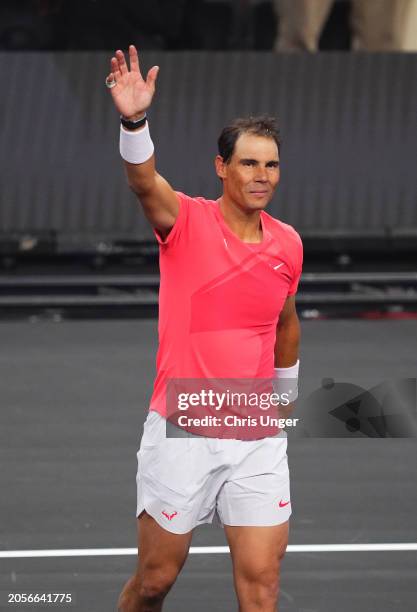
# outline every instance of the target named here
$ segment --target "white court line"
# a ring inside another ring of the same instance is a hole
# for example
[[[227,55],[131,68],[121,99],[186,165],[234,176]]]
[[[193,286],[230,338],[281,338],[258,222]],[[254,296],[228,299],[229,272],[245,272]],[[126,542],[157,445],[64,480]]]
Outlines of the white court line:
[[[137,549],[133,548],[110,548],[108,549],[72,549],[50,550],[22,550],[0,551],[0,558],[41,558],[64,557],[117,556],[137,555]],[[378,544],[320,544],[298,545],[289,545],[286,552],[381,552],[404,551],[417,551],[417,543],[382,543]],[[190,554],[222,554],[229,553],[229,546],[197,546],[190,548]]]

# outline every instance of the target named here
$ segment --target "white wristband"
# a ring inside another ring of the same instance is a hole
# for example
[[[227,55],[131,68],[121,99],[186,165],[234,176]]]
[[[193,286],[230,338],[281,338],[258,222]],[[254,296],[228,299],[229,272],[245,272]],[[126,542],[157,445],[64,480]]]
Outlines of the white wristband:
[[[147,121],[145,125],[141,130],[135,131],[131,131],[124,129],[121,125],[120,132],[120,153],[122,158],[126,161],[133,164],[139,164],[143,163],[152,157],[154,150],[154,146],[150,136],[148,124]]]
[[[285,368],[274,368],[274,377],[272,383],[274,392],[280,395],[284,393],[288,394],[290,403],[298,398],[298,382],[299,364],[299,360],[292,366]]]

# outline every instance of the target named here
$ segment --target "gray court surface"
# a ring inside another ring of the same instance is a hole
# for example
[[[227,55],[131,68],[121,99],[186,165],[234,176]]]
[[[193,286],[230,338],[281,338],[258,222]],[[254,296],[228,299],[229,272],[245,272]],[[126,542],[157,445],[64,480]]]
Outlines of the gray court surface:
[[[0,323],[0,576],[1,610],[65,609],[86,612],[114,612],[118,593],[135,566],[135,556],[96,556],[52,558],[1,558],[3,551],[51,549],[134,548],[136,540],[135,499],[136,454],[153,380],[157,330],[156,321],[89,321]],[[293,439],[289,444],[293,511],[290,544],[417,543],[417,448],[415,439]],[[292,552],[288,552],[283,564],[280,612],[414,612],[417,608],[417,551],[343,552]],[[376,380],[416,376],[417,325],[415,321],[337,321],[304,321],[301,359],[305,384],[318,385],[325,375],[341,380],[364,376]],[[229,554],[192,554],[167,600],[164,611],[236,611]],[[72,607],[57,605],[47,607],[5,604],[7,593],[71,593],[76,601]],[[219,527],[203,526],[194,533],[193,546],[225,546],[224,534]]]

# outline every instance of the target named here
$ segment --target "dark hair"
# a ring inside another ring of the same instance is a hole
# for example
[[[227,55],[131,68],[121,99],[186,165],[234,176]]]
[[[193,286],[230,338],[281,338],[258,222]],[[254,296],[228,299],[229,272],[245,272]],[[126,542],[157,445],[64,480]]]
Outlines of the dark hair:
[[[272,138],[276,142],[279,153],[281,143],[279,130],[277,122],[275,118],[266,115],[257,117],[239,118],[235,119],[232,123],[224,127],[218,139],[218,150],[220,155],[225,163],[229,162],[233,154],[236,142],[240,135],[247,133],[265,137]]]

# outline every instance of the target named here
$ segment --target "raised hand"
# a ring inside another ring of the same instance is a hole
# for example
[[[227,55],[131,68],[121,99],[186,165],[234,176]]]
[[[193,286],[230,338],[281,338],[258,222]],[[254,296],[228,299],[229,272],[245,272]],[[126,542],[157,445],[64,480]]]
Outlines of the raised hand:
[[[117,83],[110,90],[114,103],[119,113],[128,119],[135,120],[141,117],[151,104],[153,96],[155,92],[155,84],[159,68],[158,66],[151,67],[147,74],[146,80],[144,80],[140,71],[138,55],[137,51],[134,45],[130,45],[129,49],[130,71],[127,65],[123,51],[117,50],[115,56],[111,58],[111,71],[106,80],[107,85],[113,82]]]

